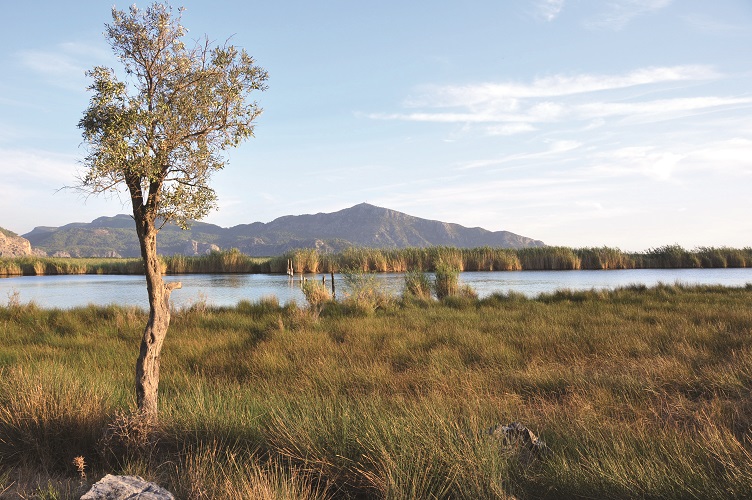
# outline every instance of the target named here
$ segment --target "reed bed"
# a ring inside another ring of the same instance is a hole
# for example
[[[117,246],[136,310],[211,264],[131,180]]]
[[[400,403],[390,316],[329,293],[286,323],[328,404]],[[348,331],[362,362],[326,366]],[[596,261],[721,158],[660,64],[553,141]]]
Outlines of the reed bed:
[[[231,249],[226,251],[214,252],[205,255],[195,256],[174,255],[163,257],[165,272],[169,274],[221,273],[267,273],[272,272],[269,267],[269,258],[253,257],[243,254],[238,249]]]
[[[274,268],[283,269],[282,263],[290,259],[299,263],[294,272],[329,272],[341,269],[354,269],[370,272],[402,272],[415,271],[434,272],[441,262],[463,271],[575,270],[670,268],[708,268],[749,267],[752,263],[752,248],[736,249],[724,247],[703,247],[689,251],[675,244],[636,253],[628,253],[616,248],[603,247],[583,248],[553,247],[538,247],[518,249],[507,249],[486,247],[467,249],[440,247],[389,249],[348,248],[340,254],[323,254],[313,250],[291,252],[280,258],[271,258],[280,262]]]
[[[588,248],[542,247],[511,249],[485,247],[469,249],[446,247],[434,247],[395,249],[349,248],[338,254],[326,253],[313,249],[298,249],[273,257],[252,257],[233,249],[197,256],[174,255],[162,257],[164,272],[170,274],[203,273],[286,273],[290,262],[295,273],[328,273],[348,269],[370,272],[404,272],[413,271],[434,272],[439,263],[444,263],[462,271],[575,270],[670,268],[742,268],[752,266],[752,248],[702,247],[692,250],[687,250],[677,245],[668,245],[637,253],[624,252],[617,248],[601,247]],[[84,259],[68,258],[24,257],[13,259],[0,259],[0,276],[60,274],[143,274],[141,259]]]
[[[0,276],[33,275],[106,274],[143,274],[143,265],[141,259],[103,258],[65,258],[28,256],[17,258],[0,258]]]
[[[558,292],[531,299],[515,294],[498,294],[482,300],[444,301],[393,298],[389,307],[373,308],[367,315],[322,297],[318,318],[293,303],[282,307],[272,299],[225,308],[192,308],[176,312],[162,356],[160,426],[145,438],[128,417],[133,404],[132,372],[146,313],[138,309],[85,307],[63,312],[14,303],[0,309],[0,492],[18,497],[73,498],[105,473],[139,474],[172,490],[178,498],[406,498],[747,498],[752,488],[752,308],[752,286],[735,288],[662,285],[651,288],[635,286],[610,291]],[[537,456],[486,433],[490,427],[520,421],[546,441],[549,452]],[[83,480],[72,460],[80,455],[88,466]]]

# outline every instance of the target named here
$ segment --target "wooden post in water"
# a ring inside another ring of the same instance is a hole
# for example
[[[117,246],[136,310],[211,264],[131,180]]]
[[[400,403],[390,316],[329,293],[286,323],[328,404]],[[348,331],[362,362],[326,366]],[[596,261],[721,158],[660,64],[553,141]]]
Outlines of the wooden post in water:
[[[331,285],[332,295],[332,299],[336,299],[335,287],[334,272],[333,268],[332,267],[331,274]]]

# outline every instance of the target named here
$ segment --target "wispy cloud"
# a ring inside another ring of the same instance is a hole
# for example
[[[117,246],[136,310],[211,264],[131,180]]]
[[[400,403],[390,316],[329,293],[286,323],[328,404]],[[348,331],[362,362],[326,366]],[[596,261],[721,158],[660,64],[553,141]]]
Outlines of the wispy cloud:
[[[508,136],[535,131],[537,128],[529,123],[509,123],[511,124],[493,125],[486,128],[486,134],[493,136]]]
[[[519,99],[541,97],[557,97],[594,92],[627,88],[635,86],[687,81],[710,80],[721,76],[715,69],[706,65],[683,65],[679,66],[648,67],[621,74],[612,75],[604,74],[589,74],[569,75],[561,74],[535,79],[529,83],[510,82],[473,84],[458,86],[451,85],[443,86],[425,86],[421,95],[408,99],[405,104],[409,107],[431,106],[438,107],[485,105],[491,104],[496,108],[511,110],[515,109]]]
[[[717,110],[726,109],[738,110],[744,107],[752,107],[752,97],[731,97],[705,96],[704,97],[667,99],[637,102],[596,102],[579,105],[575,109],[581,118],[597,118],[601,119],[609,117],[620,116],[625,117],[624,123],[640,123],[664,120]]]
[[[29,135],[29,131],[17,125],[10,125],[0,122],[0,145],[5,144],[11,144]]]
[[[506,136],[534,132],[543,124],[566,123],[568,127],[577,129],[600,127],[609,119],[618,118],[624,124],[658,122],[707,112],[752,106],[752,97],[700,96],[645,99],[645,95],[667,92],[674,94],[678,83],[688,85],[723,78],[716,70],[708,66],[689,65],[685,66],[655,67],[644,68],[620,74],[605,74],[553,75],[528,82],[503,82],[423,87],[419,96],[408,99],[405,103],[406,111],[393,113],[373,113],[367,116],[373,119],[419,122],[481,124],[487,135]],[[647,94],[626,91],[644,86],[652,91]]]
[[[557,18],[563,9],[565,1],[563,0],[540,0],[536,6],[538,16],[546,21],[551,22]]]
[[[546,158],[556,157],[579,148],[583,145],[581,142],[570,140],[550,140],[546,142],[546,148],[541,151],[530,152],[507,155],[494,159],[469,162],[460,165],[459,170],[468,170],[517,163],[529,164],[534,161]]]
[[[744,137],[736,137],[723,140],[713,141],[693,147],[686,157],[686,166],[694,171],[701,170],[710,170],[714,172],[722,172],[745,176],[752,176],[752,139]]]
[[[588,159],[593,162],[593,166],[583,170],[594,177],[609,178],[631,176],[635,175],[648,177],[655,180],[666,181],[672,178],[679,162],[685,158],[686,154],[653,146],[632,146],[601,152]]]
[[[76,156],[43,151],[0,149],[0,171],[2,171],[5,184],[14,184],[21,185],[32,183],[45,186],[51,189],[58,189],[66,185],[72,185],[75,181],[75,173],[78,166]]]
[[[516,113],[496,113],[487,111],[449,112],[427,112],[382,114],[376,113],[368,115],[371,119],[440,123],[467,123],[488,124],[509,122],[509,125],[489,125],[485,131],[490,135],[513,135],[537,130],[533,123],[555,123],[565,120],[569,121],[590,120],[589,128],[603,125],[604,118],[622,117],[625,124],[649,123],[727,109],[739,109],[752,106],[752,97],[730,97],[704,96],[706,97],[665,99],[634,102],[619,102],[599,101],[584,103],[566,103],[544,102],[532,104]]]
[[[635,18],[660,10],[669,6],[673,0],[610,0],[604,3],[604,10],[589,20],[585,23],[588,28],[599,29],[618,30],[622,29]]]
[[[703,141],[699,143],[684,142],[647,144],[601,149],[579,159],[586,166],[579,170],[579,175],[586,176],[592,179],[611,179],[638,176],[660,181],[687,179],[701,172],[705,175],[709,173],[726,178],[752,176],[752,140],[740,136],[727,139]]]
[[[74,186],[77,182],[76,175],[80,167],[78,155],[57,153],[43,150],[28,150],[0,148],[0,171],[3,175],[3,181],[0,185],[0,214],[13,214],[8,223],[14,224],[13,231],[24,232],[39,224],[48,225],[67,223],[72,220],[88,220],[105,213],[122,213],[128,196],[120,197],[116,194],[101,196],[87,196],[83,192],[73,189],[62,189],[68,186]]]
[[[75,42],[66,42],[49,49],[33,49],[21,51],[15,55],[17,59],[23,67],[31,70],[53,85],[70,90],[85,90],[85,72],[96,65],[106,64],[111,61],[113,56],[102,47],[98,46]]]
[[[719,21],[711,17],[696,15],[688,15],[683,18],[686,23],[692,28],[702,33],[720,36],[736,36],[748,34],[748,27],[741,24],[734,24],[727,22]]]

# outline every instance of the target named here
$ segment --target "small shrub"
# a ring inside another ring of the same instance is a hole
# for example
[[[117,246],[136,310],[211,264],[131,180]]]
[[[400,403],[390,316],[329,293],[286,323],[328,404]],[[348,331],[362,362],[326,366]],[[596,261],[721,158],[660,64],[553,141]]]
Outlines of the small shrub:
[[[160,429],[136,411],[129,412],[117,411],[114,418],[107,424],[103,434],[98,443],[98,452],[110,466],[121,467],[129,458],[148,455],[156,450],[160,435]]]
[[[20,292],[15,289],[11,292],[10,290],[7,294],[8,299],[7,306],[9,308],[19,308],[21,305],[20,296]]]
[[[478,294],[470,285],[464,284],[459,287],[458,291],[458,295],[463,298],[471,300],[478,300]]]
[[[349,291],[344,302],[348,309],[361,315],[367,315],[372,313],[379,309],[386,309],[394,303],[394,298],[387,292],[383,288],[382,283],[375,278],[372,274],[356,269],[342,270],[343,277]]]
[[[309,305],[309,310],[313,313],[315,317],[318,317],[325,303],[331,300],[331,294],[328,288],[322,283],[316,280],[308,280],[303,282],[302,289],[304,295]]]

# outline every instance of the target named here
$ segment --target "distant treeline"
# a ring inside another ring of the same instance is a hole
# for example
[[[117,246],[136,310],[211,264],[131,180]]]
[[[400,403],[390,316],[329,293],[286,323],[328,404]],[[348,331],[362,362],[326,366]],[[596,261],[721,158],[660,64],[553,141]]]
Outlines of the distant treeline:
[[[352,270],[379,272],[434,271],[440,262],[461,271],[573,270],[676,268],[737,268],[752,267],[752,248],[748,247],[742,249],[706,247],[687,250],[678,245],[668,245],[637,253],[628,253],[615,248],[601,247],[596,248],[540,247],[517,249],[507,249],[486,247],[470,249],[443,247],[388,249],[351,248],[336,254],[320,252],[314,249],[295,250],[277,257],[250,257],[235,249],[198,256],[178,255],[163,257],[164,273],[169,274],[202,273],[286,273],[290,263],[295,273],[325,273]],[[0,259],[0,276],[27,275],[84,274],[142,274],[143,270],[141,259],[89,258],[85,259],[30,257]]]

